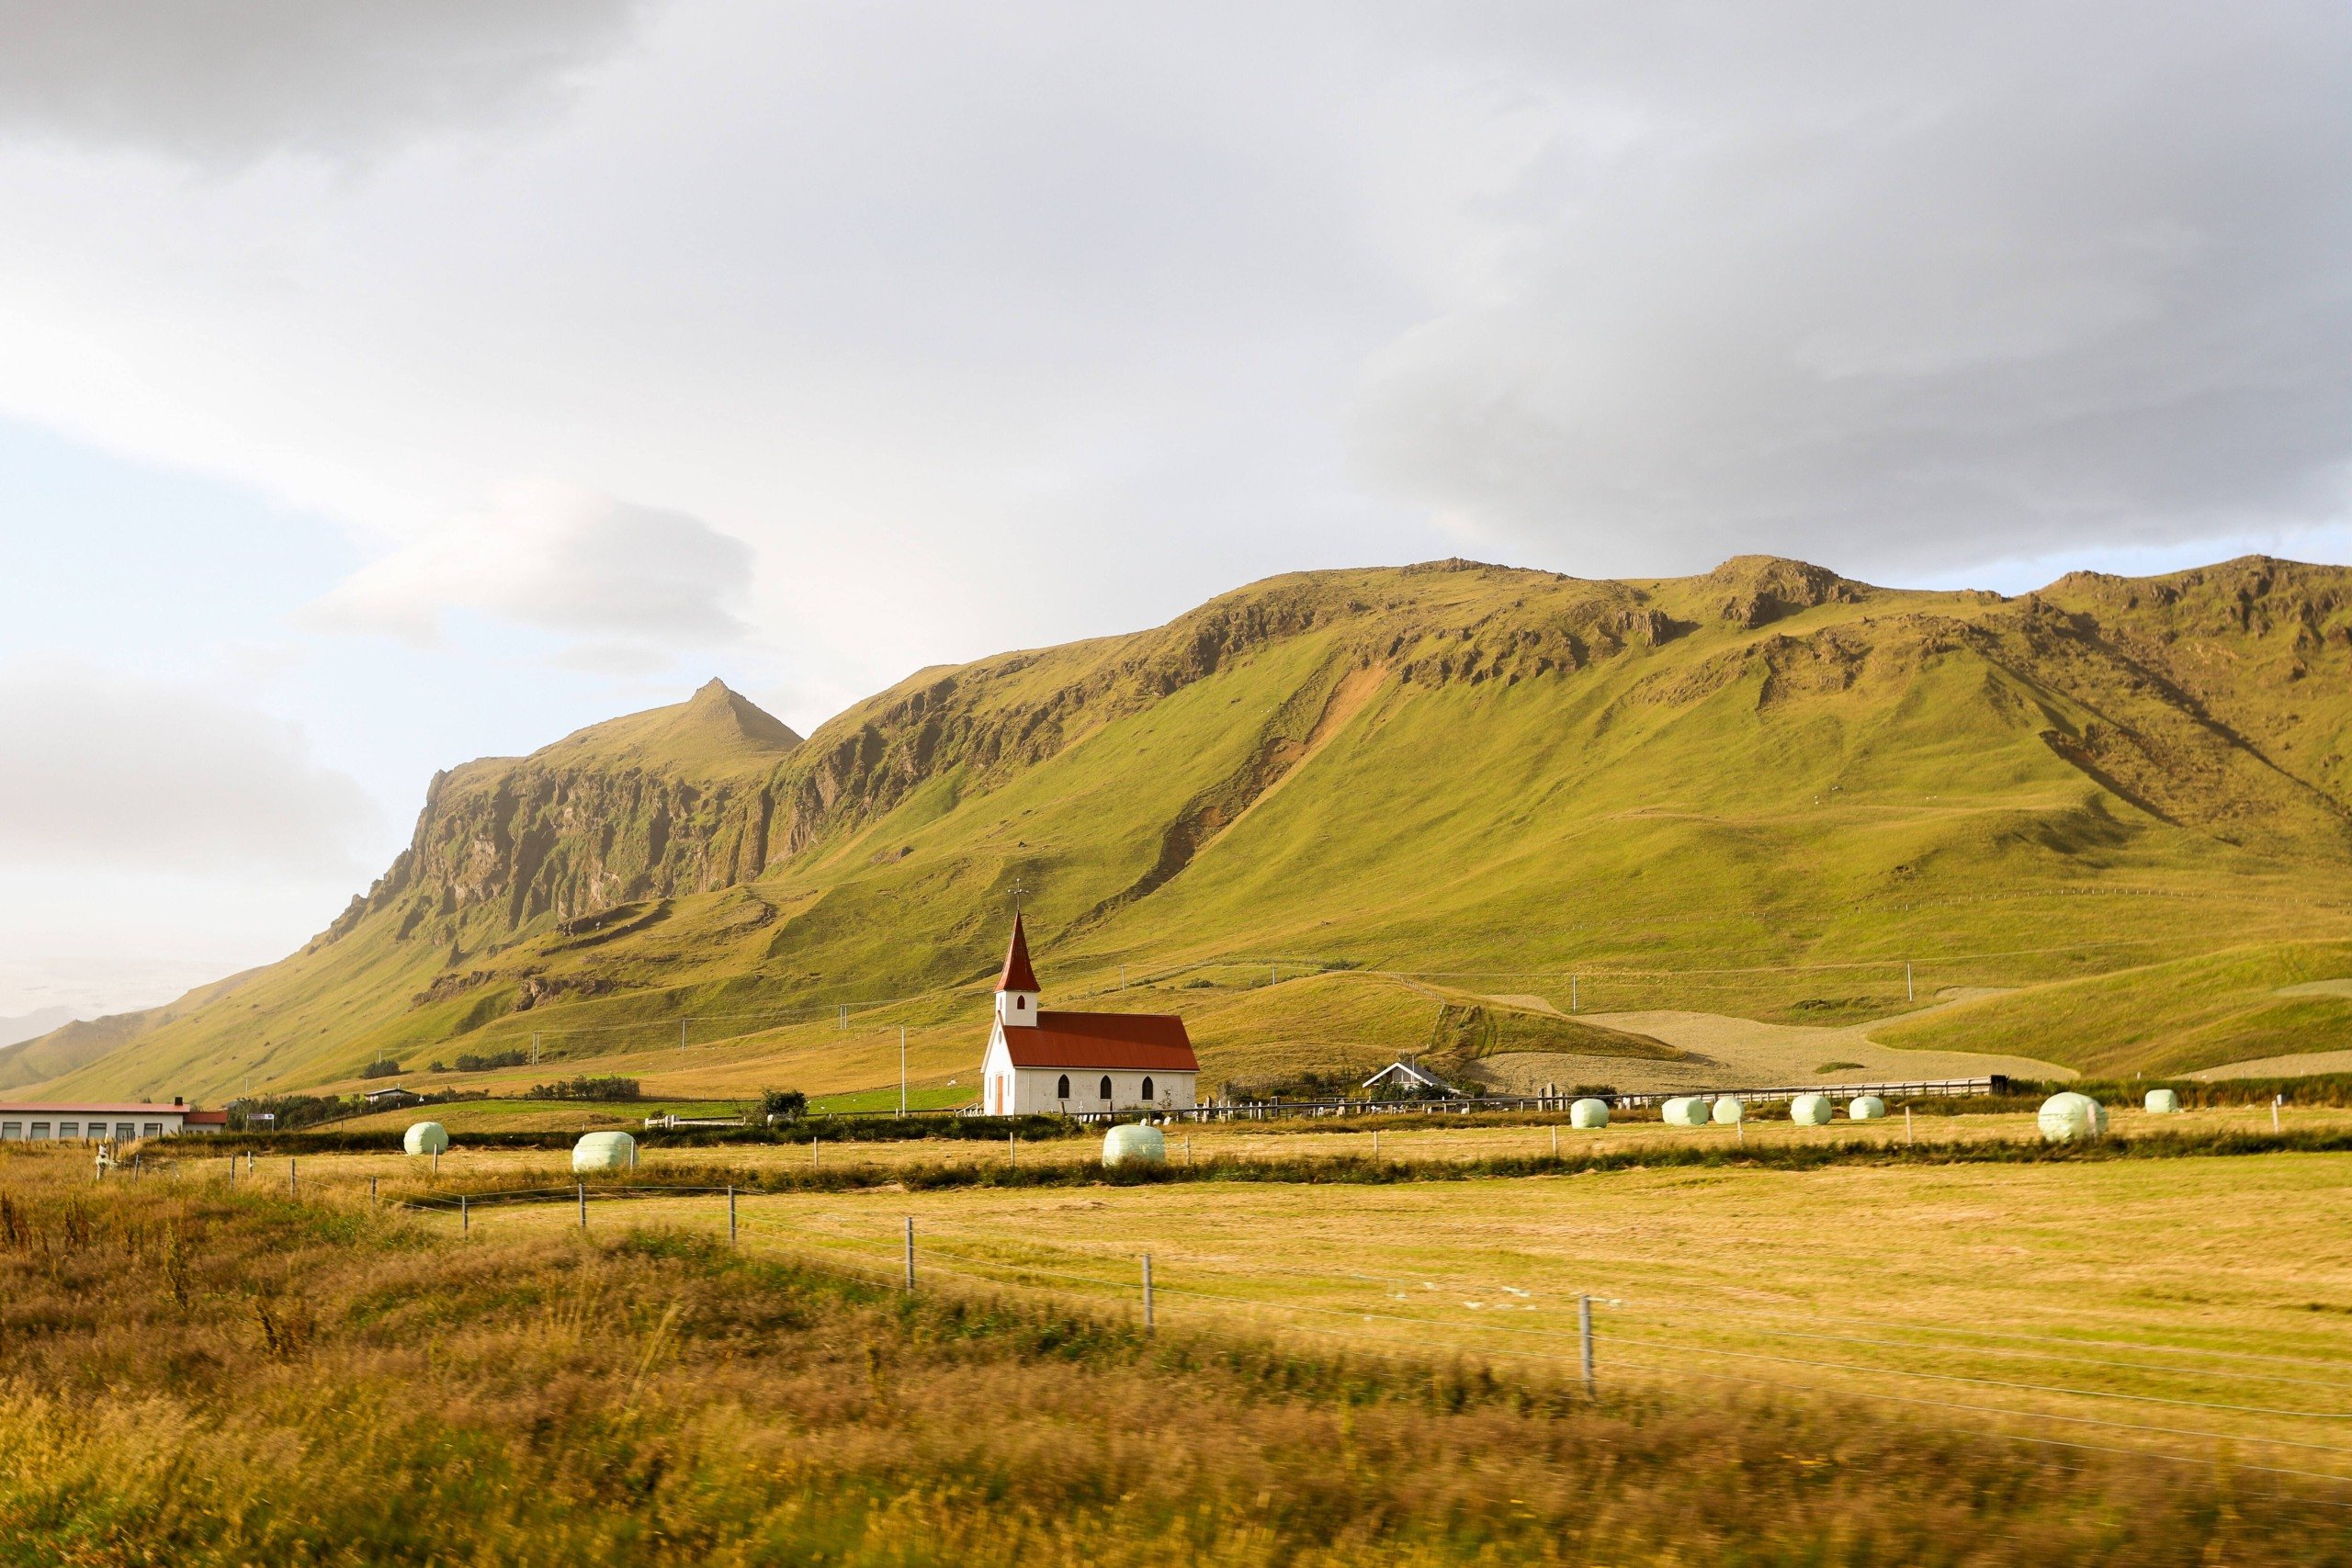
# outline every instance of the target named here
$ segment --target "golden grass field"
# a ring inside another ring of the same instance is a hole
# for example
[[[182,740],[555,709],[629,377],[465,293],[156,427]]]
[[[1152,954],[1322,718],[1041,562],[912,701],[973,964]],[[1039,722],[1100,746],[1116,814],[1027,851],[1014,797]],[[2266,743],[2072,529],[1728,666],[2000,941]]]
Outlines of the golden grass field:
[[[361,1196],[356,1162],[307,1161],[298,1200],[260,1170],[231,1186],[198,1161],[93,1179],[68,1148],[0,1148],[0,1562],[62,1565],[588,1564],[1308,1568],[1532,1564],[2165,1568],[2352,1563],[2352,1489],[2340,1464],[2348,1156],[2296,1155],[1937,1168],[1734,1168],[1346,1187],[1269,1182],[775,1195],[743,1201],[738,1247],[726,1244],[723,1196],[597,1201],[583,1233],[570,1208],[492,1210],[469,1227]],[[1598,1392],[1586,1394],[1570,1353],[1576,1294],[1602,1293]],[[1159,1270],[1157,1334],[1136,1323],[1135,1254],[1148,1245]],[[918,1291],[897,1289],[898,1242],[910,1215],[920,1236]]]
[[[1600,1298],[1597,1357],[1603,1380],[1711,1399],[1738,1389],[1837,1394],[1939,1422],[2303,1477],[2352,1475],[2352,1155],[2278,1155],[2029,1165],[1850,1165],[1814,1170],[1660,1167],[1555,1177],[1362,1184],[1215,1181],[1142,1187],[905,1189],[889,1173],[944,1162],[1092,1164],[1100,1145],[1091,1135],[1018,1145],[947,1141],[643,1150],[643,1179],[707,1182],[707,1193],[619,1197],[602,1178],[587,1213],[592,1235],[649,1225],[725,1235],[727,1179],[785,1165],[869,1170],[877,1185],[859,1190],[741,1193],[735,1202],[741,1247],[894,1280],[907,1218],[915,1220],[923,1287],[959,1292],[1013,1291],[1128,1319],[1140,1312],[1139,1255],[1153,1254],[1159,1322],[1397,1353],[1467,1355],[1510,1371],[1575,1371],[1577,1296]],[[1830,1145],[2030,1140],[2032,1117],[2007,1112],[1801,1128],[1782,1120],[1687,1130],[1638,1122],[1588,1134],[1544,1125],[1384,1128],[1380,1158],[1425,1165],[1562,1151]],[[385,1202],[515,1185],[571,1186],[563,1153],[459,1149],[429,1169],[401,1155],[304,1156],[297,1169],[302,1192],[357,1202],[372,1179]],[[1372,1133],[1215,1122],[1170,1134],[1171,1157],[1194,1160],[1371,1156]],[[469,1244],[576,1235],[579,1210],[561,1202],[471,1205],[466,1222]],[[2116,1132],[2269,1130],[2267,1106],[2115,1116]],[[2293,1108],[2291,1129],[2352,1127],[2352,1111]],[[287,1162],[262,1161],[238,1181],[284,1191]],[[200,1159],[181,1167],[180,1181],[221,1179]],[[454,1238],[458,1216],[444,1208],[423,1221]]]

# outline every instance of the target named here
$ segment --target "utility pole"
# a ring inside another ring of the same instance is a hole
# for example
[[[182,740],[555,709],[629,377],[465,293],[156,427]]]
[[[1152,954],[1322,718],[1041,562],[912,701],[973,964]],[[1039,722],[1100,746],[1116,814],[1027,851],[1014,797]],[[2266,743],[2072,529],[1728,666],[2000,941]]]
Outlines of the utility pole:
[[[540,1036],[537,1032],[534,1032],[531,1037],[531,1065],[535,1067],[540,1064]]]
[[[1907,961],[1905,964],[1906,1003],[1916,999],[1916,994],[1914,987],[1913,965]]]
[[[687,1048],[688,1019],[682,1017],[679,1025],[679,1049],[683,1055]]]
[[[1571,975],[1571,1006],[1569,1011],[1573,1014],[1578,1010],[1578,981],[1577,976]]]

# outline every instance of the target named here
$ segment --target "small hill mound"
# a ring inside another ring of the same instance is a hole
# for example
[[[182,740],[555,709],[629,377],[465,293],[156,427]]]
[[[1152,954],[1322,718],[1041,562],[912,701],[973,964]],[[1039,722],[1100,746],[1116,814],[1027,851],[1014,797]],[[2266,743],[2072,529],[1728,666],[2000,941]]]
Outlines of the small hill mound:
[[[639,767],[718,776],[742,771],[763,771],[798,748],[804,738],[717,678],[696,691],[687,702],[648,710],[588,727],[531,754],[527,761],[552,767]]]

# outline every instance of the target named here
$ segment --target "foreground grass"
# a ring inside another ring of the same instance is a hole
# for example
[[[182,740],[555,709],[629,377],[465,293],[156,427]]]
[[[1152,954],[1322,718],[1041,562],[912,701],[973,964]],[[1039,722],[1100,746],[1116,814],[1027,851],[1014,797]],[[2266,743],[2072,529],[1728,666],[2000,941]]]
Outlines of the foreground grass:
[[[0,1163],[0,1560],[10,1563],[551,1562],[1136,1563],[1577,1562],[2304,1562],[2349,1561],[2344,1510],[2287,1499],[2269,1480],[1928,1429],[1807,1398],[1615,1393],[1593,1406],[1533,1377],[1464,1365],[1300,1354],[1244,1338],[1161,1337],[1051,1306],[903,1295],[670,1232],[442,1240],[387,1214],[183,1183],[85,1188],[77,1164],[22,1155]]]

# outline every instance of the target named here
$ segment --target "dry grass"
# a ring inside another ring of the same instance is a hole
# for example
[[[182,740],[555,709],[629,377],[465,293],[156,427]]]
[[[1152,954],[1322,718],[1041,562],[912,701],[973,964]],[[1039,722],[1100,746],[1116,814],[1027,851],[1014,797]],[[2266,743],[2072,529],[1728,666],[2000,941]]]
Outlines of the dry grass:
[[[2342,1510],[2283,1499],[2273,1479],[2003,1443],[1808,1398],[1624,1392],[1589,1406],[1539,1371],[1268,1348],[1250,1338],[1173,1331],[1152,1342],[1101,1316],[991,1297],[900,1296],[662,1231],[580,1236],[503,1227],[458,1243],[379,1211],[153,1179],[92,1190],[76,1162],[27,1153],[0,1163],[0,1562],[23,1562],[936,1563],[1803,1562],[2301,1562],[2347,1561]]]

